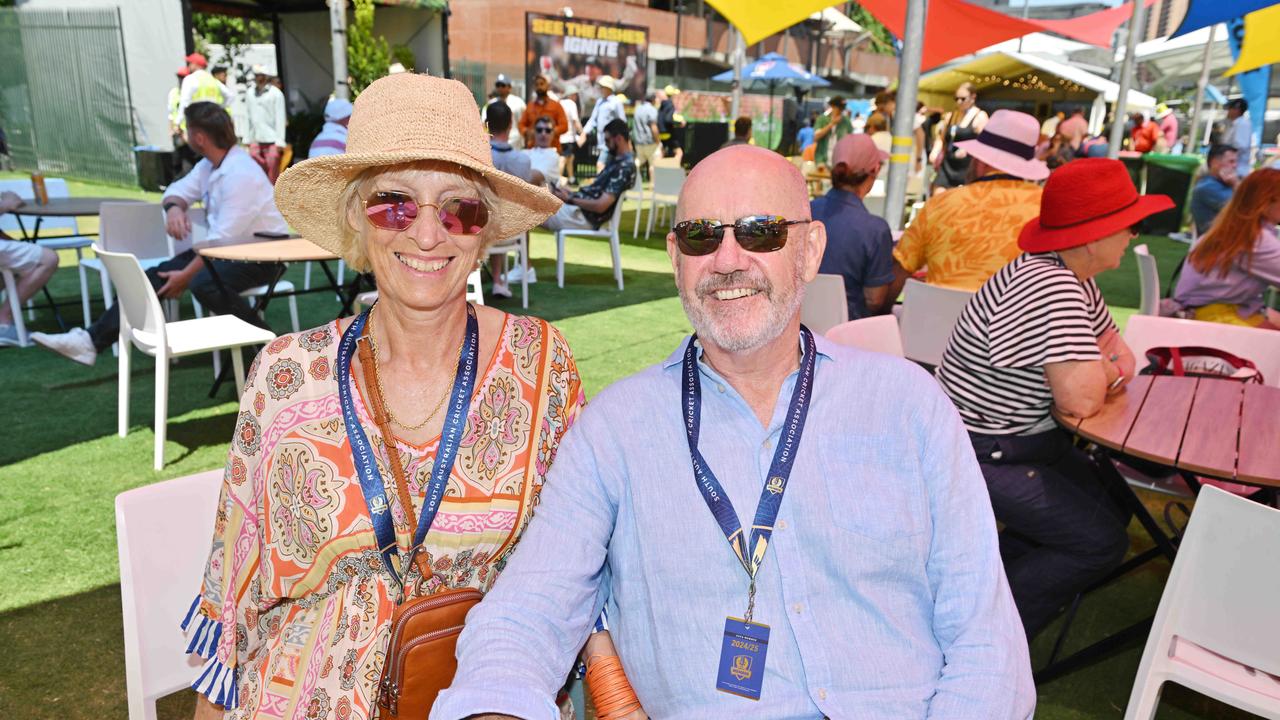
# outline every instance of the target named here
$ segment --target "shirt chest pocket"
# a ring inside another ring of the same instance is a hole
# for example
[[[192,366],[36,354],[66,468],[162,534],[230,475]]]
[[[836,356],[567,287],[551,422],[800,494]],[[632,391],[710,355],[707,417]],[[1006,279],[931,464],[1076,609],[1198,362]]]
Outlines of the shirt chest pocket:
[[[900,459],[887,455],[881,448],[894,445],[892,438],[850,438],[830,437],[820,441],[816,461],[827,511],[831,513],[831,523],[842,541],[852,533],[898,548],[916,543],[927,528],[928,501],[917,473],[915,459],[904,453]]]

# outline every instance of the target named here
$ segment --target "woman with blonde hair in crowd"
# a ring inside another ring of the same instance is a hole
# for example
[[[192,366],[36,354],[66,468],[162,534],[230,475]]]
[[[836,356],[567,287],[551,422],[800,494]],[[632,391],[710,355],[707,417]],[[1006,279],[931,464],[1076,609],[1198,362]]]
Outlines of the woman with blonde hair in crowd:
[[[1280,330],[1280,313],[1265,307],[1265,294],[1269,286],[1280,285],[1280,240],[1277,236],[1277,225],[1280,221],[1280,169],[1262,168],[1247,175],[1236,187],[1229,202],[1218,215],[1208,231],[1189,253],[1174,294],[1175,303],[1192,312],[1197,320]]]

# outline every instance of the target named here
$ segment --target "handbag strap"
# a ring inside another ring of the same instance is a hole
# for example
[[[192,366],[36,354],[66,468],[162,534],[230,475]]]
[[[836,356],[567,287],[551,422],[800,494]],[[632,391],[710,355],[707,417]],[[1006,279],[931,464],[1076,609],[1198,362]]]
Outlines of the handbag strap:
[[[387,410],[384,398],[381,393],[376,362],[370,342],[361,342],[358,346],[358,354],[364,378],[374,422],[383,438],[395,484],[397,495],[409,527],[413,528],[417,526],[417,521],[398,448],[396,439],[390,428],[390,414]],[[431,574],[420,554],[418,546],[410,549],[410,561],[417,565],[422,579],[430,578]]]

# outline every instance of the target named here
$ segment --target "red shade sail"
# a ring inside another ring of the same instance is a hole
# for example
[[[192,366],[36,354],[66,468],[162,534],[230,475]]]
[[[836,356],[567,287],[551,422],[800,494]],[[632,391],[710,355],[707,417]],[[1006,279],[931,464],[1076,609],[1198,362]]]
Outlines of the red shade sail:
[[[1035,21],[1046,30],[1063,36],[1103,48],[1112,48],[1115,31],[1132,17],[1133,2],[1126,2],[1119,6],[1072,18],[1066,19]],[[1149,8],[1154,4],[1155,0],[1144,0],[1144,7]]]
[[[1044,29],[1039,23],[1009,16],[997,11],[980,7],[958,0],[929,0],[925,28],[925,38],[921,68],[928,70],[961,56],[970,54],[989,46]],[[906,11],[906,0],[859,0],[859,4],[890,30],[897,37],[903,37]]]

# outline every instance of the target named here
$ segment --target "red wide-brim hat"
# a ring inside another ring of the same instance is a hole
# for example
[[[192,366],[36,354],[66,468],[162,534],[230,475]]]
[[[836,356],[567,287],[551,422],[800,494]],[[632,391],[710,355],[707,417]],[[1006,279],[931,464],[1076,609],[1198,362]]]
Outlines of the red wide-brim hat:
[[[1036,253],[1068,249],[1093,242],[1135,225],[1150,216],[1174,207],[1173,201],[1165,195],[1139,195],[1123,163],[1117,160],[1098,158],[1087,158],[1070,162],[1053,173],[1045,184],[1041,202],[1041,214],[1024,225],[1017,244],[1022,251]]]

